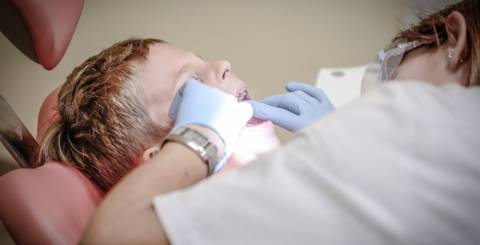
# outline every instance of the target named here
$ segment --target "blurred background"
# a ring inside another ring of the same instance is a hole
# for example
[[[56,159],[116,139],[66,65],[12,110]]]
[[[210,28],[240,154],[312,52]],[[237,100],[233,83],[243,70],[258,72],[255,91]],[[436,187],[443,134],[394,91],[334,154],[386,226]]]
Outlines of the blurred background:
[[[151,37],[163,39],[178,47],[193,51],[208,59],[224,59],[231,62],[235,73],[246,82],[253,97],[259,98],[283,91],[283,87],[286,82],[292,80],[314,83],[319,69],[323,67],[346,67],[362,65],[372,62],[378,51],[385,47],[397,32],[403,27],[414,21],[418,13],[429,9],[435,4],[446,1],[382,0],[259,0],[230,1],[224,0],[189,1],[185,0],[86,0],[83,12],[69,48],[60,64],[52,71],[46,71],[39,65],[32,62],[15,48],[4,36],[0,34],[0,92],[7,100],[32,133],[35,134],[38,111],[43,99],[55,88],[61,85],[72,69],[94,54],[118,41],[133,37]],[[16,167],[15,163],[2,145],[0,149],[0,175]],[[278,134],[283,141],[287,140],[291,135],[284,131],[277,129]],[[0,234],[0,244],[11,242],[7,236]]]
[[[371,62],[378,51],[384,47],[403,24],[402,1],[394,0],[296,0],[232,1],[210,0],[203,1],[167,0],[142,0],[138,1],[120,0],[86,0],[84,9],[70,45],[63,59],[53,71],[46,71],[39,65],[32,62],[15,48],[4,36],[0,34],[0,48],[1,52],[0,67],[0,92],[14,109],[30,131],[35,135],[38,111],[43,99],[55,88],[63,83],[67,75],[78,65],[90,56],[120,40],[132,37],[153,37],[163,39],[178,47],[193,51],[208,59],[224,59],[231,62],[235,73],[246,82],[252,95],[259,98],[283,91],[283,86],[287,81],[294,80],[314,83],[320,67],[346,67],[360,65]],[[4,148],[0,145],[0,172],[2,173],[16,166]],[[282,140],[288,139],[291,135],[279,129],[278,134]]]

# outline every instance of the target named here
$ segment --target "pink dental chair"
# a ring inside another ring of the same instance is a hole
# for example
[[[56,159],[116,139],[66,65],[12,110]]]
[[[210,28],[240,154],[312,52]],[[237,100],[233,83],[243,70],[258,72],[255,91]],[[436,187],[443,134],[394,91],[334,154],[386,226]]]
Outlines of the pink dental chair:
[[[85,176],[77,170],[67,164],[52,161],[39,166],[37,162],[38,142],[41,142],[50,123],[55,120],[58,89],[52,92],[45,100],[39,111],[37,136],[36,141],[31,135],[3,98],[0,98],[0,139],[18,163],[21,168],[9,172],[0,177],[0,218],[16,243],[21,244],[77,244],[97,206],[103,197],[103,193]],[[83,6],[83,0],[0,0],[0,28],[5,36],[19,49],[27,56],[47,69],[53,69],[64,55],[72,36]]]
[[[0,218],[17,244],[74,244],[78,243],[90,219],[103,196],[101,190],[79,171],[67,164],[50,161],[37,168],[22,168],[14,170],[0,177]],[[58,88],[46,98],[40,109],[38,120],[37,140],[41,142],[49,125],[57,115],[55,109],[57,102]]]
[[[24,168],[11,171],[0,178],[0,217],[10,234],[17,244],[77,244],[80,240],[96,207],[102,199],[102,192],[81,173],[65,164],[54,162],[47,163],[35,169],[28,169]]]

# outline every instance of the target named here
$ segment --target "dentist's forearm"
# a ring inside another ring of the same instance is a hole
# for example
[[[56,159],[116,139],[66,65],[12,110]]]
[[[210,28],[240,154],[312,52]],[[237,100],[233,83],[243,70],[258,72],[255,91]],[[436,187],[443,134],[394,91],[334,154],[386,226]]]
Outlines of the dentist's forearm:
[[[116,186],[110,191],[97,210],[84,237],[85,244],[156,244],[170,244],[153,208],[152,201],[154,196],[193,185],[206,177],[208,170],[207,166],[195,152],[178,143],[167,143],[157,155],[151,161],[140,166],[129,174]]]

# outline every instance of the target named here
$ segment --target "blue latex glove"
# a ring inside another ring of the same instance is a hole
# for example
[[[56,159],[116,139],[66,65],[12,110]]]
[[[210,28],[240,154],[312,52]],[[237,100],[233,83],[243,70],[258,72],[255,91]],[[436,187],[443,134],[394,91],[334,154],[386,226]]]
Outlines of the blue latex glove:
[[[184,125],[195,124],[211,129],[224,141],[224,157],[216,167],[215,172],[221,169],[226,161],[231,155],[241,131],[252,116],[253,112],[251,105],[245,102],[238,102],[237,98],[218,89],[205,85],[197,80],[189,79],[177,92],[172,102],[169,112],[169,117],[175,120],[174,129]]]
[[[252,105],[254,109],[254,117],[265,120],[269,120],[283,128],[293,132],[300,130],[335,109],[328,98],[321,89],[305,83],[295,82],[289,82],[286,87],[287,93],[271,96],[259,101],[245,101]]]

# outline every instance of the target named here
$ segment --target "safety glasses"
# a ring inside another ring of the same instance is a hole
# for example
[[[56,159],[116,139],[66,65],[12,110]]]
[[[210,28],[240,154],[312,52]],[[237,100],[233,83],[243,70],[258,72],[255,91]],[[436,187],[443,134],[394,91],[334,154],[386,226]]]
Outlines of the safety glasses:
[[[378,61],[380,64],[380,70],[379,74],[378,79],[380,83],[390,80],[395,71],[401,63],[406,53],[425,44],[416,40],[411,42],[404,43],[398,44],[394,44],[390,45],[387,49],[380,51],[377,57]]]

